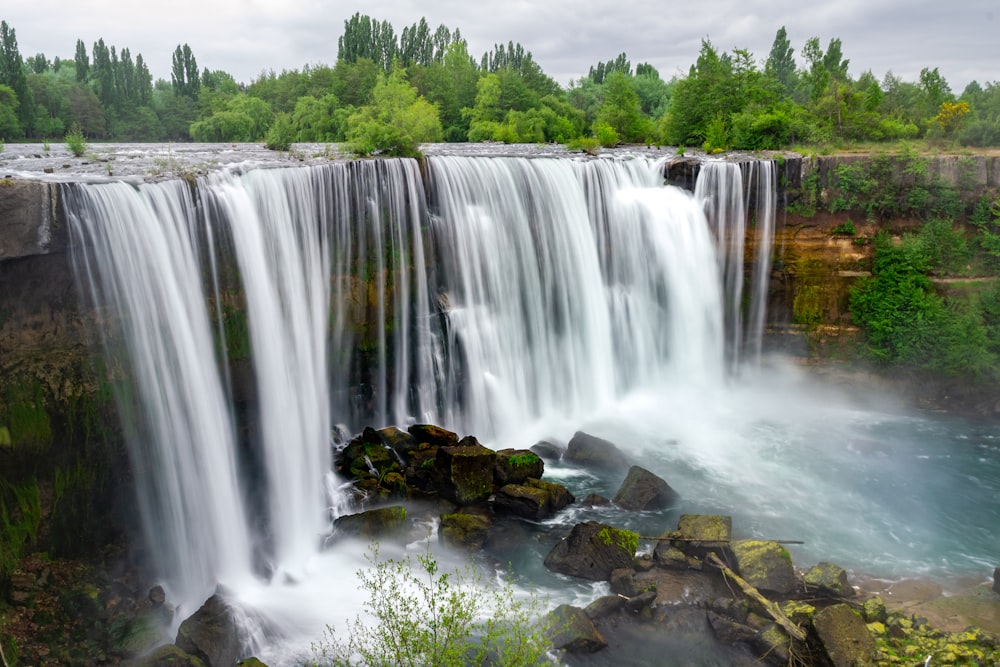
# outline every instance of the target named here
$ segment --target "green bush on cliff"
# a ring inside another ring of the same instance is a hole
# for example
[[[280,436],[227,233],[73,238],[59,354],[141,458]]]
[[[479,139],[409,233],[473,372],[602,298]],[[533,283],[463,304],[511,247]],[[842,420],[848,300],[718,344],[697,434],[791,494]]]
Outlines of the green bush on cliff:
[[[854,321],[865,331],[868,352],[877,363],[920,371],[927,371],[955,377],[960,376],[983,377],[993,372],[995,357],[988,349],[987,331],[980,310],[974,307],[962,308],[956,303],[949,303],[934,291],[927,274],[933,263],[926,243],[917,236],[907,236],[897,243],[883,232],[876,236],[871,277],[860,279],[850,293],[850,307]]]
[[[322,641],[313,645],[314,665],[385,667],[461,667],[465,665],[530,666],[544,664],[549,644],[541,617],[540,601],[536,598],[520,599],[509,584],[498,586],[482,581],[482,574],[471,565],[455,571],[445,571],[431,554],[416,556],[416,563],[408,556],[401,559],[381,559],[377,545],[373,545],[368,556],[371,567],[357,572],[362,588],[369,596],[364,605],[367,618],[357,617],[341,636],[329,625]]]

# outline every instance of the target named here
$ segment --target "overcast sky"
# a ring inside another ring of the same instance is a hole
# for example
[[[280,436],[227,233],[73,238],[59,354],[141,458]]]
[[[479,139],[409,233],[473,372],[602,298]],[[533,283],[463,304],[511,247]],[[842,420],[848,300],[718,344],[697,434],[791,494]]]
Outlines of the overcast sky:
[[[230,72],[238,81],[251,82],[263,70],[301,69],[306,64],[334,64],[345,21],[357,11],[391,23],[397,34],[424,16],[432,31],[439,25],[461,30],[476,60],[496,43],[520,42],[546,72],[564,86],[586,74],[590,66],[625,51],[632,63],[651,62],[666,80],[685,73],[696,59],[702,38],[708,38],[718,50],[749,49],[761,63],[765,60],[778,28],[784,25],[800,63],[802,45],[815,35],[825,50],[830,38],[839,37],[853,77],[869,69],[880,79],[890,70],[905,81],[917,82],[922,67],[937,67],[958,95],[970,81],[1000,81],[1000,0],[687,0],[679,3],[629,0],[437,0],[421,3],[411,0],[369,0],[353,3],[324,0],[5,0],[0,17],[16,30],[20,53],[26,58],[40,52],[51,58],[72,59],[77,38],[89,48],[101,37],[109,45],[143,55],[154,78],[169,79],[172,52],[178,44],[189,43],[200,67]]]

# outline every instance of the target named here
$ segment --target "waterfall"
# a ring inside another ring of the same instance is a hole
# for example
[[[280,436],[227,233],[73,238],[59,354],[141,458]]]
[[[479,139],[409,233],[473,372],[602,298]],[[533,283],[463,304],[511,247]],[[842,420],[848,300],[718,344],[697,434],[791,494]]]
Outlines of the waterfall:
[[[763,327],[771,232],[773,171],[760,166],[756,178],[758,253],[768,253],[753,266],[750,320],[745,335],[742,327],[743,241],[748,203],[739,167],[713,161],[704,168],[696,196],[663,184],[662,166],[643,159],[468,158],[428,157],[423,174],[413,159],[356,161],[290,169],[224,170],[188,183],[64,185],[79,284],[101,311],[120,321],[122,334],[106,331],[107,350],[134,378],[135,434],[130,443],[147,541],[174,599],[197,602],[219,582],[235,587],[248,578],[308,579],[312,559],[340,504],[331,475],[330,434],[336,422],[358,431],[362,426],[434,422],[491,441],[533,421],[582,419],[636,389],[662,382],[721,384],[745,337],[759,337]],[[759,342],[748,341],[753,355],[759,355]]]
[[[138,420],[129,444],[139,495],[139,507],[152,560],[170,586],[173,599],[189,601],[202,597],[218,582],[241,578],[250,572],[251,541],[238,480],[233,419],[216,357],[202,281],[203,268],[192,223],[197,217],[194,203],[183,181],[135,188],[121,183],[65,189],[77,276],[95,305],[120,315],[122,341],[134,381],[134,400]],[[110,357],[114,357],[116,336],[108,335]]]
[[[750,354],[752,363],[759,361],[763,334],[774,228],[775,204],[775,190],[774,163],[767,161],[754,161],[741,164],[725,161],[709,161],[702,165],[695,186],[695,197],[703,202],[707,219],[715,237],[719,269],[724,297],[723,313],[726,331],[726,351],[729,370],[738,371],[745,351]],[[748,262],[746,248],[747,224],[753,224],[752,248],[755,252]],[[752,265],[750,294],[744,293],[744,274],[747,263]],[[749,310],[747,331],[744,325],[744,313]],[[756,204],[751,217],[751,200]],[[745,308],[744,303],[749,297],[749,307]]]

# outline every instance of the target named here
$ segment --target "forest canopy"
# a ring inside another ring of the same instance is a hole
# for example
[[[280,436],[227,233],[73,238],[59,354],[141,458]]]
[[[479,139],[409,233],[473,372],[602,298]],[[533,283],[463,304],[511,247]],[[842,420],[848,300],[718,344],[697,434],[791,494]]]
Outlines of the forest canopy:
[[[476,58],[459,30],[442,25],[432,30],[424,18],[398,32],[390,23],[357,13],[345,22],[334,64],[305,65],[301,70],[263,71],[250,83],[237,82],[228,72],[201,67],[189,44],[178,44],[169,63],[169,79],[155,79],[140,52],[99,39],[90,46],[78,38],[70,57],[21,56],[14,27],[0,21],[0,141],[41,141],[60,138],[75,127],[89,140],[242,142],[259,140],[282,148],[293,142],[350,142],[367,153],[412,154],[420,141],[557,142],[579,147],[636,143],[702,148],[710,152],[733,149],[763,150],[815,145],[832,146],[920,139],[941,145],[1000,146],[1000,82],[972,82],[958,95],[935,67],[924,67],[917,81],[907,82],[889,71],[879,76],[869,70],[852,76],[841,39],[812,37],[795,46],[783,26],[777,30],[770,52],[762,57],[743,49],[722,52],[706,38],[687,74],[665,81],[649,63],[632,64],[625,52],[593,65],[585,76],[562,87],[546,74],[523,44],[499,43]],[[407,108],[384,109],[389,101]]]

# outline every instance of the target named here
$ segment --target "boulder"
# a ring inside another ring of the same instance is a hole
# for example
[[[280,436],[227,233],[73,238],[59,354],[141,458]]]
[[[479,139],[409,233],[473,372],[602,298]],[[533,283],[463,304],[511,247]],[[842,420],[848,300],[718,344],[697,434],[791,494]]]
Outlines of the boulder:
[[[700,558],[704,558],[709,552],[715,552],[720,555],[729,551],[732,537],[732,517],[724,515],[706,515],[684,514],[679,517],[677,530],[666,535],[676,538],[672,545],[686,554]]]
[[[544,460],[549,461],[559,461],[566,447],[552,442],[543,440],[536,443],[530,447],[530,451],[536,454]]]
[[[508,484],[499,489],[494,496],[494,507],[497,511],[511,514],[535,521],[540,521],[551,514],[549,495],[544,489],[516,484]]]
[[[405,458],[409,452],[417,447],[419,443],[413,435],[396,427],[386,427],[378,430],[378,432],[385,444],[390,447],[401,456]]]
[[[479,551],[484,545],[489,533],[491,522],[487,516],[481,514],[463,513],[443,514],[440,519],[439,532],[439,539],[443,544],[466,551]]]
[[[680,496],[666,481],[653,473],[638,466],[632,466],[613,500],[616,505],[625,509],[635,511],[644,511],[665,509],[676,503]]]
[[[793,664],[792,659],[790,640],[787,634],[778,624],[769,622],[761,626],[751,642],[758,652],[760,662],[767,665],[782,666]]]
[[[442,446],[438,448],[434,466],[443,474],[439,494],[461,506],[467,506],[487,500],[493,492],[493,479],[496,456],[496,452],[483,446],[472,436],[468,436],[453,446]]]
[[[268,667],[267,665],[255,657],[252,657],[241,661],[237,663],[236,667]]]
[[[803,582],[807,592],[815,591],[827,596],[842,598],[854,596],[854,590],[849,581],[846,571],[837,565],[825,562],[821,562],[807,570],[803,575]]]
[[[820,643],[833,667],[848,667],[873,664],[875,649],[874,641],[863,620],[845,604],[835,604],[820,611],[813,617],[813,626]]]
[[[544,472],[544,463],[538,455],[528,450],[504,449],[496,452],[497,456],[494,472],[494,483],[500,486],[510,484],[523,484],[529,478],[540,479]]]
[[[626,471],[631,464],[625,454],[612,443],[606,440],[581,432],[577,432],[570,441],[567,448],[562,457],[563,462],[569,463],[590,469],[617,473]]]
[[[200,659],[206,667],[230,667],[240,659],[243,648],[239,632],[232,611],[220,595],[217,593],[212,596],[191,616],[183,621],[179,627],[175,643],[180,650]]]
[[[640,592],[635,579],[635,570],[630,568],[619,568],[612,571],[610,578],[610,586],[613,593],[630,598],[635,596]]]
[[[206,667],[206,663],[201,659],[184,651],[174,644],[162,645],[150,653],[129,663],[133,667]]]
[[[886,623],[888,616],[886,605],[880,596],[876,595],[864,601],[862,605],[862,615],[866,623]]]
[[[786,548],[776,542],[756,540],[740,540],[732,543],[731,549],[735,559],[737,572],[751,585],[760,590],[782,594],[791,593],[796,589],[797,583],[791,557]]]
[[[611,505],[611,500],[599,494],[594,493],[590,493],[581,500],[581,505],[588,507],[605,507]]]
[[[549,614],[548,635],[553,647],[558,650],[564,650],[571,653],[593,653],[604,648],[608,644],[598,631],[591,620],[583,609],[564,604],[559,606]]]
[[[619,595],[606,595],[598,598],[589,604],[585,609],[585,611],[591,620],[596,621],[609,616],[619,611],[624,608],[625,599]]]
[[[685,553],[668,542],[660,540],[654,548],[653,557],[656,564],[660,567],[670,569],[687,569],[689,564],[689,558]]]
[[[710,626],[716,638],[720,641],[729,644],[734,644],[738,642],[747,642],[753,640],[757,634],[757,630],[747,625],[729,617],[717,613],[713,611],[708,611],[707,616]]]
[[[396,536],[402,533],[407,526],[407,512],[404,506],[387,506],[355,514],[338,517],[334,522],[334,528],[337,535],[369,539],[377,539]]]
[[[638,537],[636,533],[593,521],[589,521],[575,525],[569,536],[557,543],[546,557],[544,563],[545,567],[551,571],[596,581],[607,581],[616,568],[631,568],[638,543]]]
[[[457,434],[435,425],[421,424],[415,424],[408,427],[407,431],[420,443],[427,443],[436,446],[453,446],[457,444],[459,440]]]

